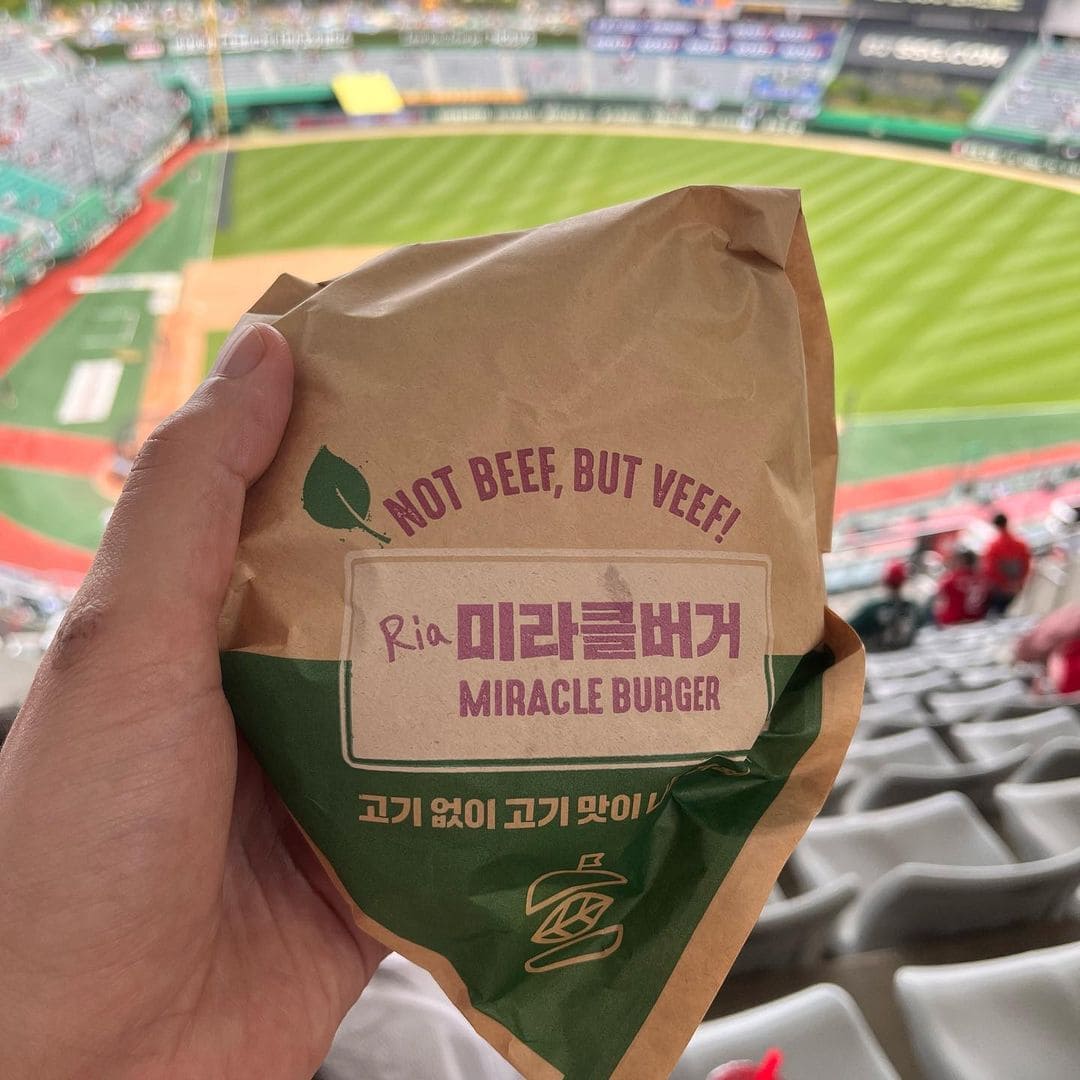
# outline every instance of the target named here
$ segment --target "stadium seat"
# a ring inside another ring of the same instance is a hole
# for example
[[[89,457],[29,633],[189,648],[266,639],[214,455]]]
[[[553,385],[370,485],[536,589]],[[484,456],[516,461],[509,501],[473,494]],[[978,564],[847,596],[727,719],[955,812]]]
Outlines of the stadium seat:
[[[858,890],[858,879],[852,875],[847,875],[830,883],[790,898],[770,899],[750,934],[732,969],[732,974],[743,974],[764,970],[779,970],[813,965],[823,957],[830,929],[837,916],[854,898]]]
[[[957,762],[941,740],[933,731],[923,728],[917,728],[899,733],[853,743],[849,748],[836,782],[853,783],[875,773],[887,764],[900,764],[921,767],[955,766]]]
[[[1080,849],[1080,777],[1056,781],[1030,784],[1010,783],[998,785],[995,798],[1004,834],[1021,857],[1035,859]]]
[[[1070,944],[992,960],[927,967],[903,967],[895,975],[895,989],[925,1080],[1012,1080],[1030,1075],[1035,1080],[1075,1080],[1080,1056],[1080,944]]]
[[[1080,777],[1080,737],[1058,736],[1038,748],[1035,752],[1030,754],[1012,777],[1012,782],[1029,784]]]
[[[860,716],[860,723],[882,731],[886,730],[887,726],[894,723],[901,724],[905,729],[914,725],[915,721],[925,718],[928,714],[915,693],[910,693],[890,698],[880,702],[864,702]]]
[[[920,694],[950,686],[955,682],[955,675],[951,672],[935,667],[922,673],[906,677],[883,679],[870,679],[869,683],[876,700],[883,701],[896,697],[912,694]]]
[[[815,820],[791,859],[796,875],[808,888],[829,882],[848,872],[857,875],[861,894],[838,918],[830,943],[835,951],[845,953],[888,947],[907,941],[1058,916],[1080,882],[1080,852],[1020,865],[963,794],[950,792],[897,807]]]
[[[950,727],[950,722],[934,715],[925,708],[918,695],[903,695],[897,698],[878,703],[864,704],[860,716],[860,722],[855,733],[858,741],[870,740],[920,729],[943,731]]]
[[[920,649],[910,648],[890,653],[869,653],[866,658],[866,670],[868,678],[894,679],[921,675],[939,666],[932,655]]]
[[[974,130],[987,130],[995,133],[1014,132],[1029,141],[1056,135],[1076,129],[1076,87],[1080,81],[1080,57],[1074,49],[1047,41],[1026,51],[1009,70],[972,119],[971,125]]]
[[[996,646],[977,645],[973,647],[966,646],[958,650],[939,650],[934,654],[936,666],[959,673],[962,684],[965,675],[978,673],[981,678],[986,671],[998,672],[1003,667],[1006,671],[1005,678],[1009,673],[1007,667],[999,661]]]
[[[714,1067],[735,1060],[758,1061],[771,1047],[779,1047],[784,1055],[783,1075],[794,1080],[830,1080],[849,1077],[861,1080],[899,1080],[898,1075],[873,1035],[853,998],[837,985],[820,984],[765,1005],[700,1025],[671,1075],[671,1080],[703,1080]]]
[[[836,939],[838,951],[855,952],[892,947],[906,942],[1025,923],[1059,919],[1068,914],[1075,891],[1080,884],[1080,850],[1032,862],[995,866],[940,866],[911,864],[900,866],[852,906],[850,925]]]
[[[1019,747],[984,761],[936,766],[923,766],[906,763],[886,763],[876,772],[861,779],[845,794],[842,804],[844,812],[856,812],[883,808],[916,801],[947,791],[955,791],[965,795],[981,810],[992,806],[994,788],[1013,775],[1028,755],[1025,748]]]
[[[858,777],[852,774],[846,777],[838,775],[820,811],[818,816],[828,816],[842,813],[844,809],[843,805],[845,797],[854,786]],[[861,745],[861,743],[853,742],[852,745]]]
[[[961,755],[971,761],[984,761],[1021,746],[1026,746],[1030,753],[1054,739],[1063,736],[1080,738],[1080,720],[1072,709],[1063,707],[1043,713],[1011,719],[962,723],[950,728],[949,739]]]
[[[1008,664],[990,664],[983,666],[972,666],[966,665],[956,673],[960,686],[966,689],[981,689],[998,686],[1016,677],[1017,673],[1015,668]]]
[[[1025,683],[1018,679],[1010,679],[985,688],[948,690],[936,689],[924,694],[923,699],[928,710],[941,720],[953,723],[978,716],[996,707],[1021,700],[1029,694]]]
[[[361,996],[342,1021],[326,1057],[314,1080],[372,1080],[386,1076],[436,1077],[451,1080],[521,1080],[520,1074],[480,1037],[427,972],[395,952],[384,958]]]

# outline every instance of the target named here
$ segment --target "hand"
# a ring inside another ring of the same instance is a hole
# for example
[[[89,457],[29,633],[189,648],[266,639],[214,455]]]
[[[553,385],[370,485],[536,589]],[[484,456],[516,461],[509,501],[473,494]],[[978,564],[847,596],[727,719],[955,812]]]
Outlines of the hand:
[[[216,625],[236,549],[246,488],[264,472],[277,449],[292,405],[292,362],[285,339],[268,325],[236,335],[191,401],[154,431],[135,462],[91,569],[47,654],[0,757],[0,1075],[9,1080],[85,1077],[184,1080],[310,1078],[329,1046],[333,1033],[386,951],[358,929],[237,732],[220,683]]]

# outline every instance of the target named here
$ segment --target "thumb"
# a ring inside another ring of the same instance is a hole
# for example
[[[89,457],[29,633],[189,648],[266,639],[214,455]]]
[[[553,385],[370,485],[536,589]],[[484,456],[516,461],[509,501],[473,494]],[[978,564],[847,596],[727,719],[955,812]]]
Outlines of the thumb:
[[[57,641],[63,650],[106,630],[115,647],[126,651],[125,641],[143,661],[180,655],[197,662],[206,654],[216,656],[216,624],[234,561],[246,490],[269,466],[282,437],[291,407],[293,366],[289,347],[280,332],[266,324],[250,324],[228,339],[209,377],[182,408],[165,420],[149,437],[139,453],[107,527],[98,555],[73,607],[71,626],[62,628]]]

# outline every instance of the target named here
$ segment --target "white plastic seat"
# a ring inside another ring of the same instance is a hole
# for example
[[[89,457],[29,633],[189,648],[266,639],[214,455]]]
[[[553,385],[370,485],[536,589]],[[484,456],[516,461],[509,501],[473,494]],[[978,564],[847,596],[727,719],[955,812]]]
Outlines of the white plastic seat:
[[[411,1080],[421,1077],[437,1077],[441,1080],[522,1080],[521,1075],[481,1038],[428,973],[395,953],[384,959],[359,999],[341,1023],[326,1058],[316,1074],[316,1080]]]
[[[1080,849],[1080,777],[1056,781],[1030,784],[1012,783],[998,785],[995,796],[1005,836],[1022,857],[1035,859]]]
[[[869,684],[877,701],[885,701],[891,698],[911,694],[920,694],[953,685],[956,676],[951,672],[936,667],[922,673],[906,677],[890,678],[871,678]]]
[[[1039,714],[1004,720],[964,722],[951,728],[949,737],[961,755],[970,760],[985,760],[1024,745],[1030,753],[1061,736],[1080,738],[1080,720],[1072,708],[1062,707]]]
[[[903,967],[895,975],[895,988],[925,1080],[1010,1080],[1030,1076],[1035,1080],[1076,1080],[1080,1060],[1080,942],[992,960],[927,967]]]
[[[869,678],[881,678],[885,679],[900,678],[923,674],[937,666],[931,654],[913,647],[893,652],[871,653],[866,656],[866,671]]]
[[[744,974],[755,971],[788,969],[815,964],[824,954],[830,929],[837,916],[854,898],[858,890],[858,880],[851,874],[830,883],[790,898],[769,899],[732,968],[732,974]]]
[[[941,719],[953,723],[977,716],[993,709],[1025,698],[1028,693],[1027,685],[1019,679],[1010,679],[989,687],[977,689],[943,690],[935,689],[925,694],[924,701],[931,712]]]
[[[889,735],[920,728],[945,727],[948,723],[938,720],[929,713],[915,694],[905,694],[880,702],[863,703],[856,732],[857,741],[866,741]]]
[[[910,693],[890,698],[880,702],[864,702],[860,714],[860,720],[872,723],[880,723],[907,715],[912,712],[921,713],[926,712],[915,693]]]
[[[850,872],[856,874],[863,892],[887,873],[905,863],[956,865],[1000,865],[1014,861],[1011,853],[965,797],[952,792],[888,809],[814,820],[792,855],[792,870],[804,888],[816,888]]]
[[[1017,673],[1010,664],[989,664],[984,666],[971,666],[965,665],[962,669],[957,671],[957,678],[960,686],[966,689],[983,689],[1002,684],[1016,678]]]
[[[1012,777],[1013,782],[1029,784],[1080,777],[1080,736],[1059,736],[1049,740],[1028,756]]]
[[[887,763],[874,773],[861,778],[843,797],[842,806],[843,812],[856,812],[883,808],[916,801],[948,791],[955,791],[967,796],[979,809],[991,806],[995,787],[1012,776],[1027,756],[1026,748],[1020,747],[996,757],[977,762],[956,763],[938,766],[921,766],[903,762]]]
[[[828,816],[842,813],[844,809],[844,802],[848,793],[854,788],[857,777],[852,774],[846,777],[841,774],[837,776],[827,797],[819,812],[818,816]]]
[[[902,865],[887,874],[851,906],[847,923],[842,915],[832,942],[835,951],[851,953],[893,947],[907,942],[1025,923],[1059,919],[1070,913],[1074,894],[1080,883],[1080,848],[1072,852],[1035,861],[993,866]]]
[[[1000,659],[1000,646],[977,645],[973,646],[963,646],[957,649],[938,649],[932,653],[938,666],[959,673],[962,681],[964,673],[1002,667]]]
[[[815,820],[792,856],[792,868],[806,887],[818,886],[849,872],[857,875],[860,885],[860,896],[838,917],[830,944],[835,951],[844,953],[891,946],[902,942],[1056,916],[1063,910],[1080,880],[1080,852],[1020,865],[963,794],[951,792],[888,809]]]
[[[853,743],[848,750],[837,779],[849,783],[860,780],[889,764],[904,764],[914,766],[956,766],[956,760],[936,734],[926,728],[916,728],[905,732]]]
[[[820,984],[762,1006],[719,1019],[705,1021],[698,1028],[672,1074],[670,1080],[703,1080],[714,1067],[735,1060],[759,1060],[771,1047],[779,1047],[784,1055],[783,1075],[792,1080],[830,1080],[844,1076],[864,1080],[899,1080],[898,1075],[879,1045],[854,1000],[847,992],[832,984]]]

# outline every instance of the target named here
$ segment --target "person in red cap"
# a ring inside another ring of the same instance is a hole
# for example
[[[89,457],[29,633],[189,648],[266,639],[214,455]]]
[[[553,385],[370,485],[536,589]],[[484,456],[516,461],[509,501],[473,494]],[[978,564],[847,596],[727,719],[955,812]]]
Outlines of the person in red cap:
[[[1030,570],[1031,554],[1028,545],[1008,529],[1008,518],[1000,512],[992,520],[999,533],[985,550],[982,557],[982,571],[988,594],[988,611],[994,614],[1004,614],[1023,586]]]
[[[868,652],[890,651],[909,647],[913,641],[921,620],[919,610],[916,604],[902,596],[902,589],[907,577],[906,566],[901,562],[894,562],[888,565],[884,573],[882,583],[886,590],[886,595],[866,603],[849,619],[849,623],[860,636]]]
[[[974,621],[984,618],[987,612],[987,589],[984,579],[978,572],[978,559],[974,552],[963,548],[956,548],[950,557],[948,571],[940,580],[933,605],[933,612],[936,622],[942,626]]]

